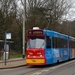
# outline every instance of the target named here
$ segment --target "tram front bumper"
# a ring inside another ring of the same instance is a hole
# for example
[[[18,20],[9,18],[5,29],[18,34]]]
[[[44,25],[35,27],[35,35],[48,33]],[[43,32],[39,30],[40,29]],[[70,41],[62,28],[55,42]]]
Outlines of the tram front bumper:
[[[46,63],[45,64],[45,59],[26,59],[26,64],[29,65],[45,65]]]

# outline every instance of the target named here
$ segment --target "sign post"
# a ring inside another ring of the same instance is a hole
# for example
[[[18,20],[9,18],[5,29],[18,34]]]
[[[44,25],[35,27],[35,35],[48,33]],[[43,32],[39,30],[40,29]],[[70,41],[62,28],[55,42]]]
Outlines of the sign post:
[[[7,46],[6,48],[7,42],[6,44],[7,40],[7,39],[11,39],[11,33],[7,32],[5,32],[5,45],[4,50],[5,54],[4,52],[5,58],[5,66],[6,64],[6,52]]]

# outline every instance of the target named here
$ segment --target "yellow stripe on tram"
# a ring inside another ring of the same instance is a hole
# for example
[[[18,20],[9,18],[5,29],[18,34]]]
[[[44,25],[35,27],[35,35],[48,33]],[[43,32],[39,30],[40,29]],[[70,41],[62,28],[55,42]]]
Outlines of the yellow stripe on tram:
[[[45,63],[45,59],[26,59],[26,63]]]

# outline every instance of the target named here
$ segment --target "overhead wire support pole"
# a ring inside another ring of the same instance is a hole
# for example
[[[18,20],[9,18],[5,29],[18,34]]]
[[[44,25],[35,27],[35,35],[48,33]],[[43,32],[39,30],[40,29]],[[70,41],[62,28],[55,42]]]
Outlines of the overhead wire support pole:
[[[6,31],[5,33],[5,39],[4,50],[4,54],[5,56],[4,55],[5,61],[5,66],[6,64]]]
[[[51,22],[51,14],[52,9],[45,9],[46,11],[50,10],[50,17],[49,15],[50,18],[48,19],[41,9],[40,7],[39,10],[41,12],[48,23],[47,27],[46,28],[47,30]]]
[[[46,17],[44,13],[39,9],[40,12],[42,13],[44,17],[47,21],[48,23],[49,21]]]
[[[26,12],[25,13],[26,9],[26,0],[24,0],[24,4],[23,15],[23,58],[25,58],[25,22],[26,14],[25,16]]]

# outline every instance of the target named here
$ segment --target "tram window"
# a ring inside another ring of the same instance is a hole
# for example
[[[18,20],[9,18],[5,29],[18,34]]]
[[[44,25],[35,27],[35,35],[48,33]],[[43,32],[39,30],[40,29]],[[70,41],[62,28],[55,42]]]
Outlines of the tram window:
[[[61,48],[66,48],[67,46],[68,41],[65,39],[61,39]]]
[[[60,48],[60,44],[61,42],[60,38],[57,38],[57,47]]]
[[[60,46],[60,42],[59,38],[53,37],[52,40],[53,44],[53,48],[59,48]]]
[[[53,48],[66,48],[67,46],[67,40],[66,39],[56,38],[58,37],[54,37],[52,38]]]
[[[46,36],[46,48],[51,48],[51,40],[49,36]]]
[[[53,44],[53,48],[56,48],[56,42],[57,44],[56,39],[54,36],[52,39]]]
[[[72,41],[70,41],[70,48],[72,48]]]
[[[70,48],[75,48],[75,41],[70,41]]]
[[[75,48],[75,42],[73,40],[73,48]]]

